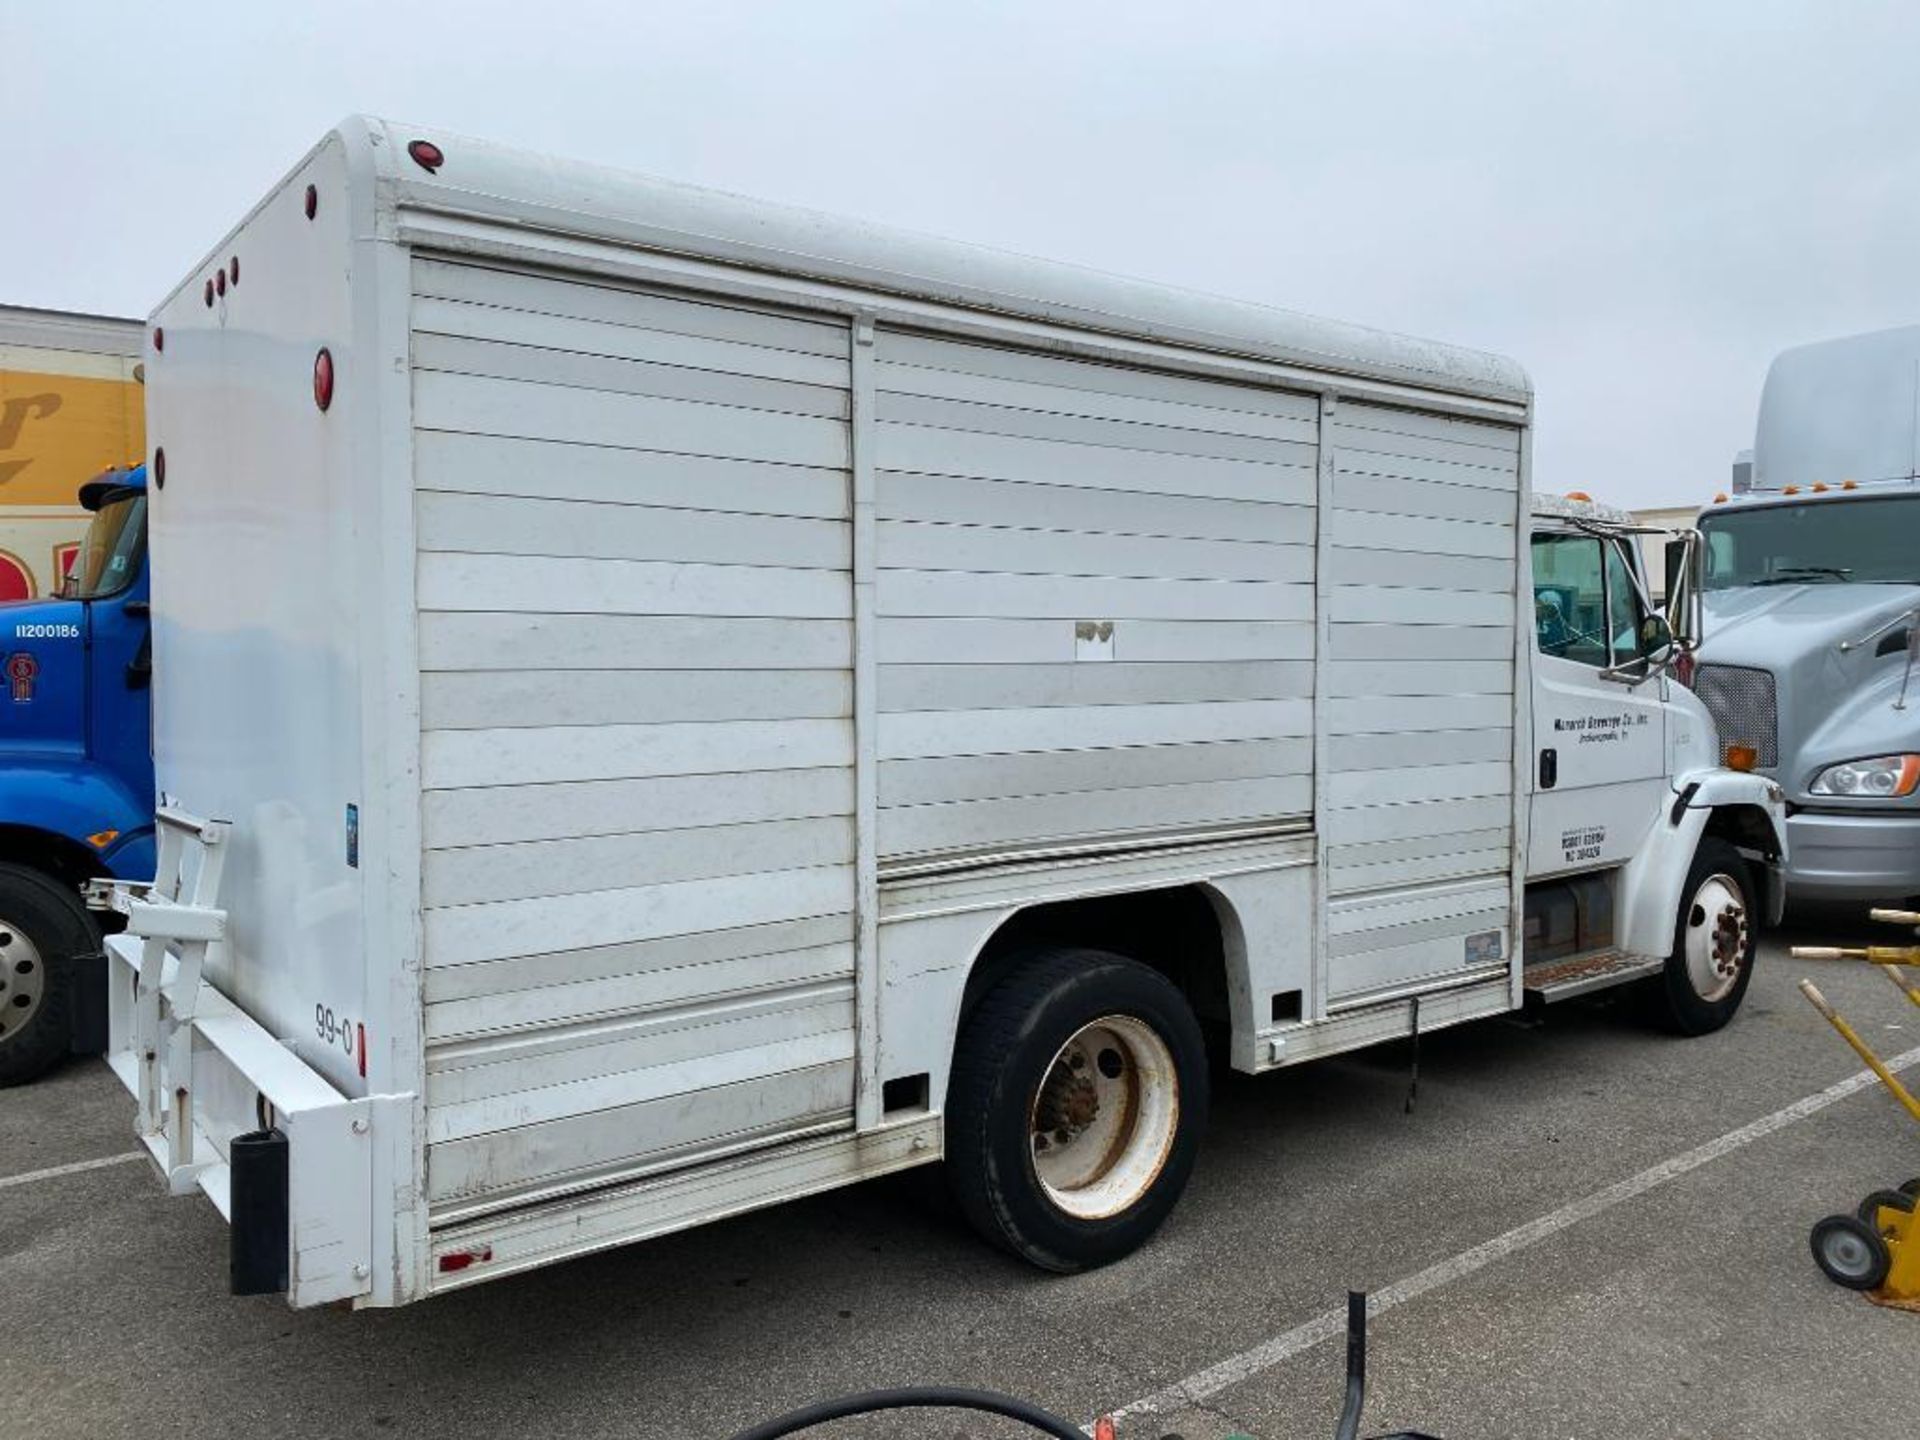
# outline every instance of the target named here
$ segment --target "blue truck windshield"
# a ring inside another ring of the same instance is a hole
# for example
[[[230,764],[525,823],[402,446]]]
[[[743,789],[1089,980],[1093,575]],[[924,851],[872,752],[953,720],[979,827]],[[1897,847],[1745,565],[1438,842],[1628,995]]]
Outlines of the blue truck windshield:
[[[1700,527],[1706,539],[1705,589],[1716,590],[1753,586],[1810,583],[1920,583],[1920,493],[1893,497],[1855,498],[1722,511],[1701,517]]]
[[[129,586],[137,575],[145,543],[145,493],[130,489],[109,500],[96,510],[68,576],[64,592],[65,597],[87,600],[105,598]]]

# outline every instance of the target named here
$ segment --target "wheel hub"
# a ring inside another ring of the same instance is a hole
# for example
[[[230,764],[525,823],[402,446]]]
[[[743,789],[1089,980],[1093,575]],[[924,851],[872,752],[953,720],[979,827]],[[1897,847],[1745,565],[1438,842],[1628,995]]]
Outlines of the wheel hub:
[[[45,992],[44,962],[34,943],[23,931],[7,920],[0,918],[0,1042],[10,1039],[27,1025],[38,1010]]]
[[[1054,1055],[1028,1111],[1033,1171],[1048,1199],[1066,1213],[1080,1219],[1101,1218],[1123,1212],[1150,1190],[1173,1146],[1179,1118],[1178,1082],[1172,1054],[1164,1040],[1149,1026],[1134,1017],[1111,1015],[1082,1026]]]
[[[1043,1087],[1036,1113],[1036,1130],[1064,1144],[1082,1132],[1098,1118],[1100,1107],[1099,1093],[1086,1070],[1085,1057],[1076,1053],[1069,1056],[1065,1064],[1056,1063]]]
[[[1743,893],[1736,881],[1721,873],[1708,876],[1696,891],[1686,916],[1683,944],[1688,977],[1697,995],[1706,1002],[1717,1002],[1729,995],[1739,980],[1750,949],[1750,926]]]
[[[1736,906],[1723,910],[1716,921],[1713,938],[1713,955],[1716,967],[1721,974],[1730,976],[1736,974],[1745,951],[1746,925],[1744,912]]]

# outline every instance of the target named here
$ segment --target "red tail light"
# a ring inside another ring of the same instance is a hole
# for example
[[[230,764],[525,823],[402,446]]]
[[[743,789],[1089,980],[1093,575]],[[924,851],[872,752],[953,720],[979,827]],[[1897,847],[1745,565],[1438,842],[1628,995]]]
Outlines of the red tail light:
[[[316,185],[308,184],[305,189],[304,198],[304,212],[307,219],[311,220],[316,216],[318,199]]]
[[[240,269],[237,255],[230,258],[228,269],[228,277],[231,284],[237,286],[240,276]]]
[[[445,158],[441,148],[431,142],[423,140],[416,140],[408,144],[408,154],[417,164],[430,173],[434,173],[444,164]]]
[[[493,1257],[492,1246],[483,1245],[470,1250],[445,1253],[438,1257],[437,1267],[440,1273],[456,1273],[464,1270],[476,1263],[490,1262]]]
[[[228,282],[226,273],[223,269],[216,272],[214,283],[216,292],[221,296],[225,296]]]
[[[162,327],[155,326],[153,333],[153,341],[154,349],[159,352],[164,350],[164,331]]]
[[[209,308],[213,307],[214,299],[214,286],[213,282],[210,278],[206,283],[204,289],[204,299],[205,305]]]
[[[316,355],[313,371],[313,392],[316,406],[325,413],[330,407],[334,389],[334,366],[329,350],[322,348]]]

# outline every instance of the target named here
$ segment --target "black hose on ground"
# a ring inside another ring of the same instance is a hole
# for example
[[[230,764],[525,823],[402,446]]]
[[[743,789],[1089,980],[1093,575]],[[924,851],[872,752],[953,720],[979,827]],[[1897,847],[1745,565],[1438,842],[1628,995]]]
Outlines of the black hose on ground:
[[[740,1432],[733,1440],[773,1440],[817,1425],[855,1415],[900,1408],[954,1408],[978,1410],[1014,1419],[1060,1440],[1087,1440],[1086,1433],[1074,1424],[1035,1405],[997,1392],[950,1387],[928,1386],[859,1392],[805,1406]]]
[[[1349,1291],[1348,1296],[1347,1350],[1347,1370],[1345,1400],[1335,1434],[1335,1440],[1355,1440],[1365,1403],[1366,1329],[1366,1296],[1364,1292]]]

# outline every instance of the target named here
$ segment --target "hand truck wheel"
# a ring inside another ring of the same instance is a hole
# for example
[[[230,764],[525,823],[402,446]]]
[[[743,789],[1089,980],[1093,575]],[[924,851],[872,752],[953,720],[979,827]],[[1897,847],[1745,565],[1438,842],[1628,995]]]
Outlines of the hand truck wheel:
[[[1877,1228],[1855,1215],[1831,1215],[1816,1223],[1810,1233],[1810,1244],[1816,1262],[1829,1278],[1845,1288],[1861,1291],[1874,1289],[1884,1282],[1891,1264],[1891,1251]]]

